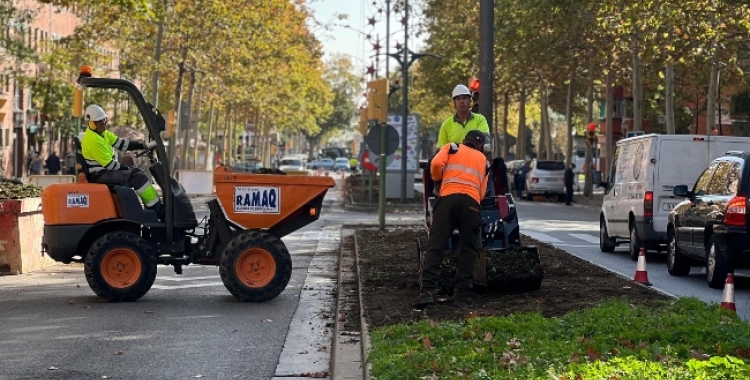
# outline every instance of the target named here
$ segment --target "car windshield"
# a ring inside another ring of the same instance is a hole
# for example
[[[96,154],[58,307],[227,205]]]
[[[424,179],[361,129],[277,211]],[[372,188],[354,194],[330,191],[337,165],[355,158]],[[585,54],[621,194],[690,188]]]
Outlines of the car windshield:
[[[565,170],[565,167],[563,162],[557,161],[538,161],[536,167],[537,169],[544,170]]]
[[[345,158],[338,158],[337,157],[336,162],[343,163],[348,163],[348,160]]]
[[[285,160],[281,160],[280,165],[287,166],[302,166],[301,160],[287,159],[283,159]]]

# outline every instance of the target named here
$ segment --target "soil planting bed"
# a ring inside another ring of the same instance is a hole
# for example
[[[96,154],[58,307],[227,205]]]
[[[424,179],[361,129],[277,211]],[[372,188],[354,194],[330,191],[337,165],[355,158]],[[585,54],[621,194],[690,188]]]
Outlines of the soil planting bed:
[[[604,300],[612,298],[624,299],[633,304],[646,304],[669,297],[599,267],[561,250],[524,236],[523,244],[538,246],[545,277],[539,291],[519,294],[479,294],[470,308],[457,308],[450,302],[435,305],[424,311],[414,310],[412,304],[419,295],[419,284],[417,246],[418,236],[426,236],[425,227],[400,227],[383,230],[375,229],[361,229],[356,232],[356,237],[363,287],[362,291],[365,314],[370,328],[374,328],[428,318],[435,320],[462,319],[470,313],[477,316],[508,315],[515,312],[539,312],[546,317],[560,316],[570,311],[585,309],[597,305]]]

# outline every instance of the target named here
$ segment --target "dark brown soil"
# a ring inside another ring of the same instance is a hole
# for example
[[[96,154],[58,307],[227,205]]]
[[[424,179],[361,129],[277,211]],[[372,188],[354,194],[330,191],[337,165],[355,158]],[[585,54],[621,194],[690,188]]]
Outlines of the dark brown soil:
[[[524,237],[524,244],[538,246],[545,277],[539,291],[520,294],[479,294],[470,308],[457,308],[450,302],[435,305],[424,311],[415,310],[412,306],[419,293],[417,242],[419,236],[427,236],[424,227],[400,227],[381,231],[377,229],[362,229],[357,231],[356,240],[363,286],[363,302],[368,325],[374,328],[428,318],[435,320],[461,319],[469,315],[483,316],[506,315],[516,312],[539,312],[546,317],[560,316],[570,311],[586,309],[597,305],[607,298],[627,299],[631,304],[648,304],[668,297],[549,245]]]

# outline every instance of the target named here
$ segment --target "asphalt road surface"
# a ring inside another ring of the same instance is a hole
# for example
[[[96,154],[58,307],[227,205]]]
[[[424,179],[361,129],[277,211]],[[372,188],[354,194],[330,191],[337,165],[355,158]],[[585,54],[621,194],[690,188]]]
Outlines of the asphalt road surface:
[[[636,263],[629,258],[627,243],[619,246],[614,253],[602,253],[599,248],[599,211],[592,208],[578,207],[567,207],[558,202],[541,202],[519,201],[518,206],[521,233],[543,242],[548,243],[632,279],[636,269]],[[654,288],[675,296],[693,296],[708,302],[721,303],[723,290],[709,288],[706,282],[703,268],[694,267],[688,277],[675,277],[668,274],[666,267],[666,254],[650,251],[647,255],[647,269],[648,277]],[[745,320],[750,320],[750,278],[747,271],[737,271],[735,283],[735,302],[738,315]]]

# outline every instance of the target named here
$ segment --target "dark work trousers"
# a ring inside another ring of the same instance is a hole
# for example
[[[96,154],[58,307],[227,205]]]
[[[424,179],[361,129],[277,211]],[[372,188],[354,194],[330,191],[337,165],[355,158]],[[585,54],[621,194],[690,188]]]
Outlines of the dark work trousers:
[[[571,184],[569,185],[565,185],[565,204],[567,205],[571,204],[573,197],[573,185]]]
[[[473,273],[476,259],[480,245],[481,220],[479,204],[470,196],[463,194],[452,194],[437,198],[433,212],[433,219],[429,232],[428,249],[426,253],[422,277],[423,291],[429,292],[434,295],[437,291],[439,278],[441,271],[440,267],[443,260],[450,236],[457,227],[459,231],[459,259],[455,281],[457,294],[464,294],[470,290],[473,279]]]
[[[144,172],[137,168],[130,168],[126,170],[108,171],[104,171],[95,178],[93,182],[97,183],[127,186],[131,187],[137,190],[142,188],[145,185],[150,182],[148,178]]]

